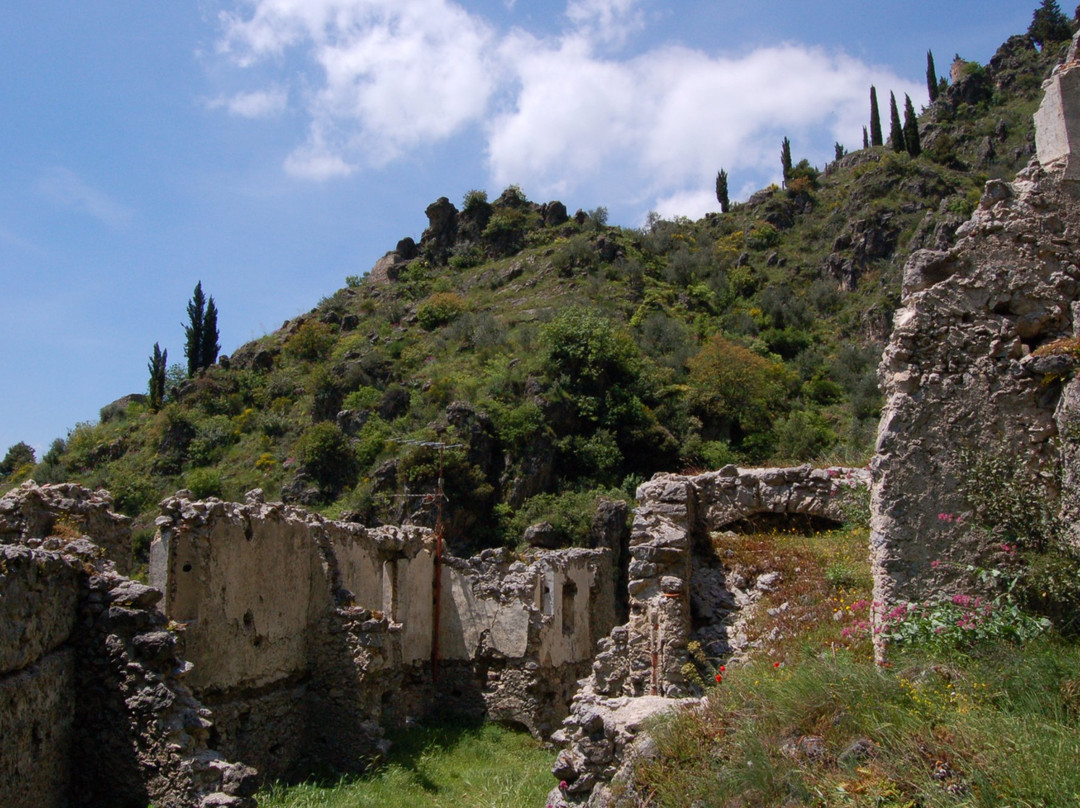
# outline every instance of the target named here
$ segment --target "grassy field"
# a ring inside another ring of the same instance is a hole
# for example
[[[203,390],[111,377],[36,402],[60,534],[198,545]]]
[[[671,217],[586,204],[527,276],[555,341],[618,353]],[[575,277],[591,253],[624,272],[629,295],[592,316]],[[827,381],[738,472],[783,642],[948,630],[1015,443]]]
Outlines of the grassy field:
[[[524,808],[543,805],[545,796],[554,784],[550,771],[553,755],[529,736],[497,725],[455,727],[444,725],[438,727],[422,728],[397,736],[387,763],[370,775],[288,786],[276,785],[258,794],[260,808],[472,808]]]
[[[865,529],[804,536],[776,533],[726,540],[743,546],[730,556],[742,565],[775,565],[784,571],[783,584],[760,609],[752,635],[764,639],[752,663],[725,667],[720,684],[711,684],[706,709],[684,714],[653,729],[661,755],[638,771],[639,804],[657,808],[749,808],[753,806],[880,806],[892,808],[930,808],[934,806],[1080,806],[1080,647],[1048,633],[1026,642],[1010,641],[1016,622],[1034,619],[1009,610],[1002,601],[983,602],[976,627],[963,615],[930,631],[932,639],[893,644],[883,667],[873,664],[868,614],[870,598]],[[932,619],[955,613],[938,608]]]

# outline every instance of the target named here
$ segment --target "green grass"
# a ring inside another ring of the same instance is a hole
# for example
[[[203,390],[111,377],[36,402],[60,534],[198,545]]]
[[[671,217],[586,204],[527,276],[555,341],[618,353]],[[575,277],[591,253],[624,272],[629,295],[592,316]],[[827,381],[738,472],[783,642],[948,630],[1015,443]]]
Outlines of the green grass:
[[[867,617],[868,581],[864,530],[801,537],[788,533],[747,535],[729,558],[753,572],[760,559],[782,559],[783,586],[770,594],[766,605],[791,604],[780,616],[761,611],[750,636],[779,638],[765,643],[748,666],[727,666],[722,683],[710,689],[707,709],[677,716],[652,730],[661,755],[637,771],[636,791],[652,807],[750,808],[754,806],[884,806],[890,808],[932,808],[948,806],[1080,806],[1080,646],[1046,635],[1023,645],[989,641],[960,653],[911,646],[890,648],[884,668],[873,664],[868,632],[858,627]]]
[[[297,785],[274,785],[257,795],[260,808],[470,808],[523,808],[543,805],[544,798],[554,784],[550,771],[552,754],[529,736],[498,725],[490,724],[482,726],[442,726],[417,729],[397,736],[386,764],[368,775],[344,777],[338,780],[311,781]]]

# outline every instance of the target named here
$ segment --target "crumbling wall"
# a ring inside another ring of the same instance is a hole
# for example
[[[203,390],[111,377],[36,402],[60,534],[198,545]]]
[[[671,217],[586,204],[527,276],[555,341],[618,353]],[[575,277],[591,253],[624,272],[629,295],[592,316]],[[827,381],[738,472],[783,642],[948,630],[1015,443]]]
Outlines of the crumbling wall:
[[[188,667],[176,657],[175,638],[155,606],[161,593],[117,574],[101,548],[84,536],[70,536],[72,523],[108,500],[79,486],[66,486],[63,495],[72,504],[73,520],[61,509],[47,510],[66,535],[49,535],[47,528],[11,531],[4,538],[21,543],[0,545],[0,804],[14,808],[66,806],[146,806],[150,801],[161,808],[249,808],[256,783],[254,770],[227,761],[206,747],[210,716],[181,681]],[[50,502],[50,494],[29,483],[18,490],[18,502]],[[40,514],[45,510],[9,508],[5,513]]]
[[[133,561],[131,518],[112,512],[112,496],[105,490],[92,491],[73,483],[37,485],[32,479],[5,494],[0,500],[0,542],[39,546],[44,539],[51,536],[67,537],[90,536],[108,559],[113,562],[117,571],[125,575],[131,572]]]
[[[74,654],[68,641],[76,623],[78,592],[77,572],[70,564],[52,554],[19,546],[0,546],[0,804],[14,808],[63,805],[68,795],[75,697]]]
[[[660,474],[638,488],[630,541],[629,618],[599,641],[590,676],[582,682],[561,729],[551,739],[562,747],[552,771],[559,784],[547,797],[550,808],[612,805],[612,782],[626,775],[637,756],[648,753],[648,742],[638,734],[648,718],[698,703],[683,671],[689,660],[687,649],[693,627],[693,614],[727,614],[731,602],[709,603],[692,601],[711,595],[718,598],[726,595],[715,587],[694,585],[694,576],[703,561],[694,550],[704,551],[708,534],[762,513],[814,517],[839,522],[844,520],[842,501],[852,489],[869,485],[869,474],[865,469],[796,467],[790,468],[742,469],[730,465],[720,470],[695,476]]]
[[[490,550],[469,561],[446,556],[438,570],[440,595],[435,603],[435,537],[427,528],[366,527],[328,520],[298,508],[265,501],[253,491],[244,503],[194,502],[182,492],[165,503],[151,551],[151,580],[164,591],[164,612],[183,629],[186,657],[195,665],[188,682],[215,713],[214,743],[226,754],[248,762],[270,777],[317,762],[355,770],[383,751],[382,730],[441,707],[517,723],[545,738],[568,711],[576,680],[587,673],[596,641],[615,624],[614,572],[609,549],[539,552],[527,559],[515,559],[506,551]]]
[[[903,306],[896,314],[893,334],[883,356],[880,373],[886,397],[873,465],[871,544],[876,600],[884,604],[924,599],[949,590],[957,569],[966,565],[993,566],[996,548],[971,523],[970,504],[963,495],[963,485],[992,485],[994,480],[972,480],[981,459],[999,457],[1028,472],[1032,483],[1044,490],[1032,494],[1053,501],[1063,445],[1075,442],[1075,402],[1080,400],[1072,375],[1078,355],[1063,341],[1079,336],[1080,272],[1080,197],[1076,184],[1057,181],[1033,163],[1010,184],[991,180],[972,220],[958,229],[959,243],[947,253],[917,251],[905,267]]]

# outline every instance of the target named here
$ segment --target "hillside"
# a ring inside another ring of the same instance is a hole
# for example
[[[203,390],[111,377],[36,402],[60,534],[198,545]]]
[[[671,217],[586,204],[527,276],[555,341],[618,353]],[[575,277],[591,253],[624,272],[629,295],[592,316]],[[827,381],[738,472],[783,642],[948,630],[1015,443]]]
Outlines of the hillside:
[[[652,219],[640,230],[608,226],[604,208],[569,216],[562,202],[532,203],[513,185],[492,201],[480,190],[466,193],[459,209],[444,197],[427,208],[431,227],[417,240],[405,238],[371,273],[324,298],[316,308],[188,380],[176,377],[159,412],[135,395],[103,408],[99,424],[78,424],[35,465],[7,469],[0,491],[31,477],[40,482],[70,480],[106,487],[148,540],[160,498],[177,489],[237,500],[249,489],[366,523],[433,522],[439,459],[433,440],[451,445],[443,454],[448,539],[456,551],[518,542],[527,526],[548,522],[537,541],[568,543],[584,540],[597,496],[632,498],[635,486],[658,470],[830,460],[861,464],[869,457],[880,404],[875,369],[899,299],[900,269],[912,249],[945,246],[976,204],[986,178],[1009,177],[1030,159],[1040,83],[1060,56],[1055,48],[1037,50],[1027,37],[1013,37],[986,66],[958,62],[947,90],[918,119],[923,153],[914,158],[885,146],[853,151],[820,170],[799,162],[785,189],[768,187],[725,212],[696,221]]]

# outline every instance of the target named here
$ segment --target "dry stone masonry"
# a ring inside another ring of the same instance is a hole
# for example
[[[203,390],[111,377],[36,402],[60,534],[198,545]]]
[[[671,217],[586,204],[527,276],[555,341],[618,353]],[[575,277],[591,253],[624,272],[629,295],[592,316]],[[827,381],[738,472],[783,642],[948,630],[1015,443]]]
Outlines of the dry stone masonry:
[[[103,531],[101,537],[119,547],[131,547],[125,519],[107,511],[108,497],[73,485],[40,487],[28,482],[0,500],[3,530],[0,552],[0,804],[8,808],[94,807],[103,805],[144,808],[150,801],[160,808],[250,808],[256,783],[254,770],[227,761],[206,747],[211,721],[183,681],[189,667],[176,656],[176,640],[156,606],[162,593],[119,575],[99,545],[73,532],[73,524]],[[58,525],[63,536],[51,534]]]

